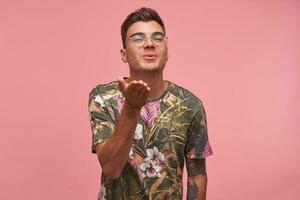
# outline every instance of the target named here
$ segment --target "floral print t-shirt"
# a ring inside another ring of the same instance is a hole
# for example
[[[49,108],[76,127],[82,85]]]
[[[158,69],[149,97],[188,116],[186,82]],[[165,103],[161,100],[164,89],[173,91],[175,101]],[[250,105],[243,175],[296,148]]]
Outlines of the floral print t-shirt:
[[[127,161],[118,179],[111,179],[101,173],[101,186],[98,196],[98,200],[158,200],[166,199],[169,200],[178,200],[182,199],[183,188],[182,181],[185,157],[198,159],[206,157],[214,153],[209,143],[207,129],[206,115],[202,101],[185,88],[179,86],[171,81],[167,81],[168,85],[161,96],[148,102],[141,110],[139,119],[135,130],[134,141],[130,150]],[[119,89],[117,80],[109,83],[97,85],[89,94],[89,102],[88,107],[92,133],[92,141],[91,152],[96,153],[95,148],[96,144],[101,143],[110,138],[114,132],[114,128],[118,121],[125,99]]]

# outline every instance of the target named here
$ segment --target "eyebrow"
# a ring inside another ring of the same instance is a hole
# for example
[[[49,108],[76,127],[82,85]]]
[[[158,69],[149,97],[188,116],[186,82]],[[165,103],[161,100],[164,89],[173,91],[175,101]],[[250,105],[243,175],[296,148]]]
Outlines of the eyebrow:
[[[143,32],[137,32],[135,33],[134,33],[130,36],[128,37],[130,38],[136,35],[145,35],[145,33]],[[160,34],[164,35],[164,33],[162,32],[157,31],[155,32],[154,32],[150,35],[156,34]]]

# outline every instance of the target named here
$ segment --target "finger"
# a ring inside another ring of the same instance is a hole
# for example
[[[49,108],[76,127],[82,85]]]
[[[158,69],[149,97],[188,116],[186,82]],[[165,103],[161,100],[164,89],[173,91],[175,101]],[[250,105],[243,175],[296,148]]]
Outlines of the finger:
[[[125,87],[126,89],[126,84],[123,78],[122,77],[118,77],[118,85],[120,89],[121,92],[124,91]]]
[[[146,98],[148,94],[147,90],[144,88],[143,89],[141,92],[141,96],[142,94],[143,98]]]
[[[151,87],[146,87],[144,91],[143,92],[144,97],[146,98],[147,97],[148,98],[150,94],[151,89],[149,88]]]
[[[136,94],[140,96],[143,96],[144,90],[146,89],[143,83],[142,82],[138,82],[138,84],[136,90]]]
[[[146,89],[145,89],[143,84],[139,85],[139,87],[137,91],[137,95],[138,95],[143,97]]]
[[[143,82],[143,86],[146,88],[148,86],[147,83]]]
[[[138,81],[134,80],[132,81],[128,84],[127,91],[127,92],[131,94],[134,93],[137,83],[137,82]]]
[[[146,88],[149,93],[151,92],[151,88],[149,87]]]
[[[139,86],[139,90],[143,90],[144,92],[145,88],[146,90],[147,84],[141,80],[138,81]]]
[[[141,80],[138,81],[139,84],[143,84],[144,82]]]
[[[145,82],[144,82],[141,80],[138,81],[139,89],[143,89],[145,86]]]
[[[143,94],[144,87],[145,87],[142,80],[140,80],[138,81],[137,90],[138,95],[139,94]]]
[[[145,83],[141,84],[141,88],[143,92],[146,92],[147,90],[147,85],[148,84]]]

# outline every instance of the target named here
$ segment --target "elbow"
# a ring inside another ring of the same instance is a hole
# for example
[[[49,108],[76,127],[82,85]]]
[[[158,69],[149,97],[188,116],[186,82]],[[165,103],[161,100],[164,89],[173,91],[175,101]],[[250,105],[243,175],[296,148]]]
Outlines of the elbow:
[[[103,156],[100,156],[100,152],[98,155],[98,159],[102,170],[103,174],[104,175],[111,179],[118,179],[120,177],[122,169],[119,167],[114,165],[117,165],[114,163],[112,163],[111,159],[104,159],[103,161]]]
[[[111,179],[118,179],[120,176],[121,174],[122,173],[116,170],[113,170],[111,167],[110,169],[106,167],[107,168],[102,168],[102,171],[104,175]]]
[[[102,170],[103,174],[109,178],[112,179],[117,179],[119,178],[121,174],[121,170],[117,167],[115,167],[111,164],[107,162],[102,164],[100,163]]]

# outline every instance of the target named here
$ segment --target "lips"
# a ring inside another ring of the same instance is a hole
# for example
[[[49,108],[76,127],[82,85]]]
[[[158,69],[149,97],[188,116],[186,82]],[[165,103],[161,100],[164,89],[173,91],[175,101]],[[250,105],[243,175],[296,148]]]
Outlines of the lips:
[[[143,58],[147,59],[148,60],[152,60],[157,58],[157,55],[153,53],[145,53],[147,54],[143,54]]]

